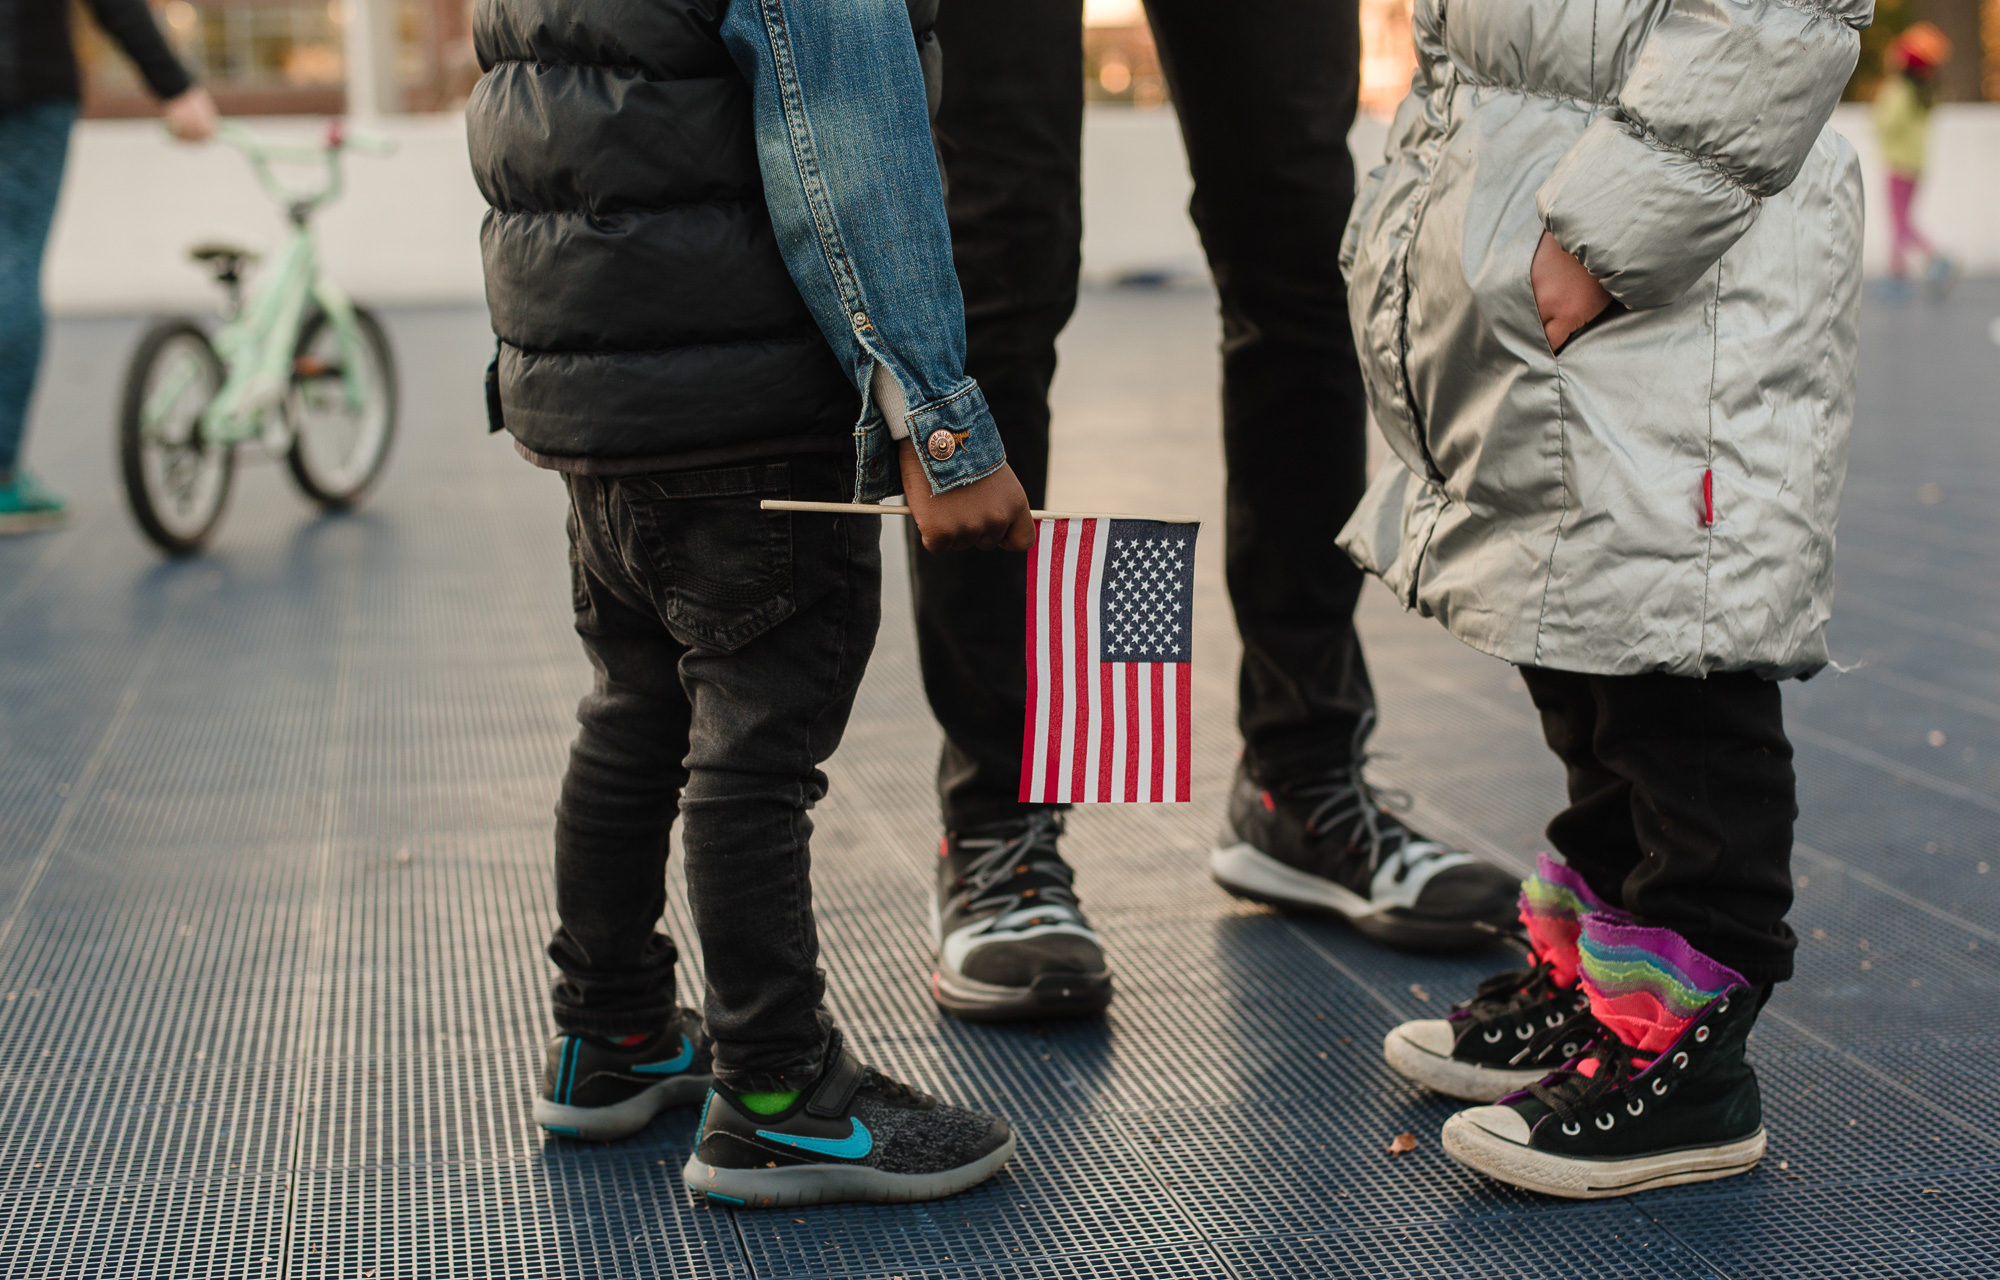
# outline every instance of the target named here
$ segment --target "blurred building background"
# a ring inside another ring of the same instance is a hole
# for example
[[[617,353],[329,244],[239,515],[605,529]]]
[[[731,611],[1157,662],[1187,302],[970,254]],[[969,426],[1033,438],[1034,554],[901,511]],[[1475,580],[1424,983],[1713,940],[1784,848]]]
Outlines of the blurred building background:
[[[478,74],[470,42],[471,0],[158,0],[155,6],[175,46],[213,88],[226,113],[250,115],[440,111],[460,106]],[[2000,0],[1877,0],[1876,23],[1865,36],[1863,58],[1848,95],[1866,101],[1880,75],[1880,52],[1897,32],[1918,19],[1936,22],[1953,41],[1957,52],[1940,77],[1938,97],[1945,102],[2000,101]],[[1139,0],[1086,0],[1086,76],[1089,101],[1145,109],[1162,107],[1169,94]],[[1360,0],[1364,52],[1362,95],[1364,110],[1387,115],[1404,93],[1413,63],[1408,0]],[[87,70],[86,114],[95,119],[149,114],[150,105],[130,68],[80,16],[81,45]],[[350,105],[358,63],[368,63],[367,105]]]
[[[476,303],[483,298],[476,237],[484,206],[470,179],[460,110],[478,74],[470,43],[472,0],[155,0],[164,30],[232,116],[251,116],[259,133],[307,139],[330,113],[368,118],[401,146],[392,159],[357,157],[348,164],[349,192],[321,222],[325,252],[337,275],[359,296],[382,302]],[[181,251],[196,240],[230,239],[267,249],[284,233],[281,213],[255,188],[240,157],[220,147],[190,148],[166,141],[132,69],[99,35],[78,6],[77,27],[86,70],[86,123],[77,131],[48,267],[47,298],[58,312],[116,312],[207,306],[209,285]],[[1084,273],[1095,284],[1206,279],[1199,245],[1185,212],[1191,186],[1164,75],[1139,0],[1084,0],[1086,96]],[[1867,100],[1880,77],[1882,48],[1905,25],[1928,18],[1952,36],[1956,52],[1940,81],[1931,168],[1918,199],[1918,218],[1970,271],[2000,272],[2000,88],[2000,0],[1877,0],[1877,19],[1835,125],[1856,144],[1870,178],[1868,266],[1879,270],[1887,257]],[[1379,164],[1388,118],[1407,89],[1413,64],[1409,0],[1360,0],[1363,111],[1349,140],[1361,172]]]

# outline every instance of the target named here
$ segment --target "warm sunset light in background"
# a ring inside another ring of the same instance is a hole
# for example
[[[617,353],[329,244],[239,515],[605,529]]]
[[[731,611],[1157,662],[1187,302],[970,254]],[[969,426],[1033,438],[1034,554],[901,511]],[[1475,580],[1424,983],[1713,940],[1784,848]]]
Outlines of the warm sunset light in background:
[[[1161,105],[1166,98],[1140,0],[1086,0],[1085,9],[1088,92],[1093,101],[1118,101],[1140,106]],[[1390,114],[1406,92],[1415,60],[1409,32],[1411,0],[1361,0],[1363,47],[1361,98],[1363,110],[1382,115]]]

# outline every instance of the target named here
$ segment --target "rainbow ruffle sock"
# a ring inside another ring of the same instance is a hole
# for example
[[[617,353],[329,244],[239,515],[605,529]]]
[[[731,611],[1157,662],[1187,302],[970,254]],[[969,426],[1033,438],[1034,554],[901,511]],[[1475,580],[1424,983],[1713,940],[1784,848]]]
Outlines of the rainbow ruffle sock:
[[[1594,1016],[1627,1045],[1645,1054],[1657,1054],[1670,1046],[1703,1010],[1732,988],[1749,986],[1743,975],[1695,950],[1685,939],[1670,929],[1639,926],[1602,914],[1584,916],[1579,947],[1581,980]]]
[[[1535,958],[1549,962],[1555,985],[1566,989],[1575,985],[1578,975],[1578,947],[1583,918],[1595,916],[1623,924],[1631,922],[1627,913],[1600,900],[1577,872],[1542,852],[1537,859],[1537,872],[1522,882],[1519,918],[1527,932]]]

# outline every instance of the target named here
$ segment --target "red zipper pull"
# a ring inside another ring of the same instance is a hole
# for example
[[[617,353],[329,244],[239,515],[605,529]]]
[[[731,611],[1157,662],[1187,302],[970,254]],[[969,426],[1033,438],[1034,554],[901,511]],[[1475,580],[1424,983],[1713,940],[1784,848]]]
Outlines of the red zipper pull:
[[[1705,469],[1702,478],[1702,488],[1703,508],[1702,521],[1705,527],[1712,526],[1715,521],[1713,491],[1713,476],[1712,469]]]

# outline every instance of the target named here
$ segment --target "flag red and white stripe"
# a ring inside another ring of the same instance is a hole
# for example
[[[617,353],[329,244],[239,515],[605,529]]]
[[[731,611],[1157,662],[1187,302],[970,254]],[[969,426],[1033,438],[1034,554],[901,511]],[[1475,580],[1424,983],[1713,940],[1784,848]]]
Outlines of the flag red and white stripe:
[[[1040,520],[1027,576],[1027,696],[1020,796],[1023,802],[1121,803],[1185,802],[1190,799],[1190,658],[1194,525],[1105,518]]]

